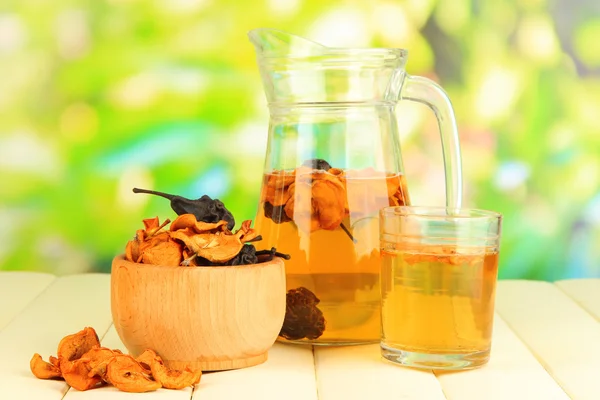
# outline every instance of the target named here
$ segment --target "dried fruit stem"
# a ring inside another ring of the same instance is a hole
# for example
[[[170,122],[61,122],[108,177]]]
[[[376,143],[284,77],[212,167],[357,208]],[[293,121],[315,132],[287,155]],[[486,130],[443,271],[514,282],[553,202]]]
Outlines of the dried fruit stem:
[[[194,253],[194,254],[186,259],[185,259],[179,264],[182,266],[190,266],[193,260],[197,257],[197,253]]]
[[[155,235],[163,228],[168,224],[171,222],[170,219],[167,218],[153,233],[148,236],[151,237]]]
[[[260,241],[263,239],[261,235],[259,235],[254,238],[250,240],[245,241],[244,243],[248,243]]]
[[[273,247],[269,250],[264,250],[256,251],[256,255],[258,256],[265,255],[270,255],[271,257],[276,256],[288,260],[292,257],[288,254],[281,253],[276,251],[276,248]]]
[[[136,193],[143,193],[157,195],[168,199],[171,200],[175,197],[175,195],[171,195],[163,192],[161,192],[150,190],[137,188],[133,188],[133,192]]]
[[[348,236],[353,242],[353,243],[357,243],[357,241],[350,232],[347,228],[342,222],[340,225],[340,226]]]

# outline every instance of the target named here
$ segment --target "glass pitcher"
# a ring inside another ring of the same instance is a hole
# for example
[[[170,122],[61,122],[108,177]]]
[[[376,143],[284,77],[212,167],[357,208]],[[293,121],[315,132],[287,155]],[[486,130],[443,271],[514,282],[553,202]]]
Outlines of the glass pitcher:
[[[401,99],[424,103],[433,110],[438,120],[442,143],[445,168],[447,207],[460,207],[462,186],[459,140],[452,106],[445,92],[431,80],[406,74],[407,51],[402,49],[361,49],[329,48],[306,39],[273,29],[255,29],[248,34],[256,49],[257,60],[270,110],[267,151],[256,226],[264,239],[256,246],[265,249],[275,248],[292,256],[286,263],[287,292],[287,312],[279,340],[324,345],[342,345],[378,342],[380,333],[380,305],[379,274],[380,269],[378,213],[381,208],[392,205],[410,205],[409,194],[404,176],[395,112],[396,105]]]

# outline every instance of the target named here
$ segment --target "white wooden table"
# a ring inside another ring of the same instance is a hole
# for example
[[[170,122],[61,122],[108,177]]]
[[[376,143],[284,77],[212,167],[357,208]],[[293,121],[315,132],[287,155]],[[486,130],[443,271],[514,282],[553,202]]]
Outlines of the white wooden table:
[[[446,399],[459,400],[600,400],[600,279],[559,281],[555,283],[528,281],[501,281],[498,288],[496,317],[491,362],[483,368],[466,372],[438,373],[408,369],[381,360],[378,345],[331,348],[300,347],[276,343],[269,353],[269,360],[262,365],[240,370],[204,374],[198,387],[177,391],[162,389],[155,392],[140,394],[122,393],[111,387],[104,387],[84,392],[71,389],[62,381],[37,380],[29,370],[29,360],[36,351],[45,358],[56,353],[58,340],[89,325],[96,329],[104,346],[125,350],[111,323],[109,292],[109,274],[89,274],[60,277],[33,272],[0,272],[0,400],[60,399],[71,400],[166,399],[222,400],[233,399],[288,400],[384,400],[391,399],[440,400]]]

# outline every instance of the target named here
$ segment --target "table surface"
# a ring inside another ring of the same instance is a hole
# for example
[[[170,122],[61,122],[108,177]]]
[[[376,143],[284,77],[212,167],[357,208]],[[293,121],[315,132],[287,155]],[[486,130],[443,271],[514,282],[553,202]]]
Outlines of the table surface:
[[[600,399],[600,279],[568,280],[552,283],[536,281],[511,280],[499,281],[491,361],[486,367],[470,371],[446,373],[408,369],[381,360],[378,345],[325,348],[293,346],[276,343],[270,351],[268,361],[261,365],[245,369],[204,374],[199,385],[181,390],[161,390],[143,394],[123,393],[112,387],[103,387],[83,392],[69,388],[64,381],[37,380],[29,371],[29,361],[34,353],[40,353],[46,359],[55,353],[58,340],[87,326],[96,328],[104,346],[125,350],[112,324],[110,310],[110,279],[108,274],[87,274],[58,277],[48,274],[29,272],[0,272],[0,399],[53,399],[78,400],[107,399],[112,400],[137,398],[152,399],[166,399],[222,400],[226,399],[295,400],[409,399],[422,400],[519,400]]]

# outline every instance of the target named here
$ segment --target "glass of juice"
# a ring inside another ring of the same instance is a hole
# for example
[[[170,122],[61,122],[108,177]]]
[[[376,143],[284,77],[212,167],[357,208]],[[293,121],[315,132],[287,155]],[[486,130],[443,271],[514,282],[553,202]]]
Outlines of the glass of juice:
[[[502,215],[496,212],[472,209],[456,209],[440,207],[422,207],[400,206],[381,209],[380,216],[381,285],[381,320],[382,326],[381,351],[384,358],[403,365],[422,368],[455,370],[475,368],[487,364],[490,354]]]

